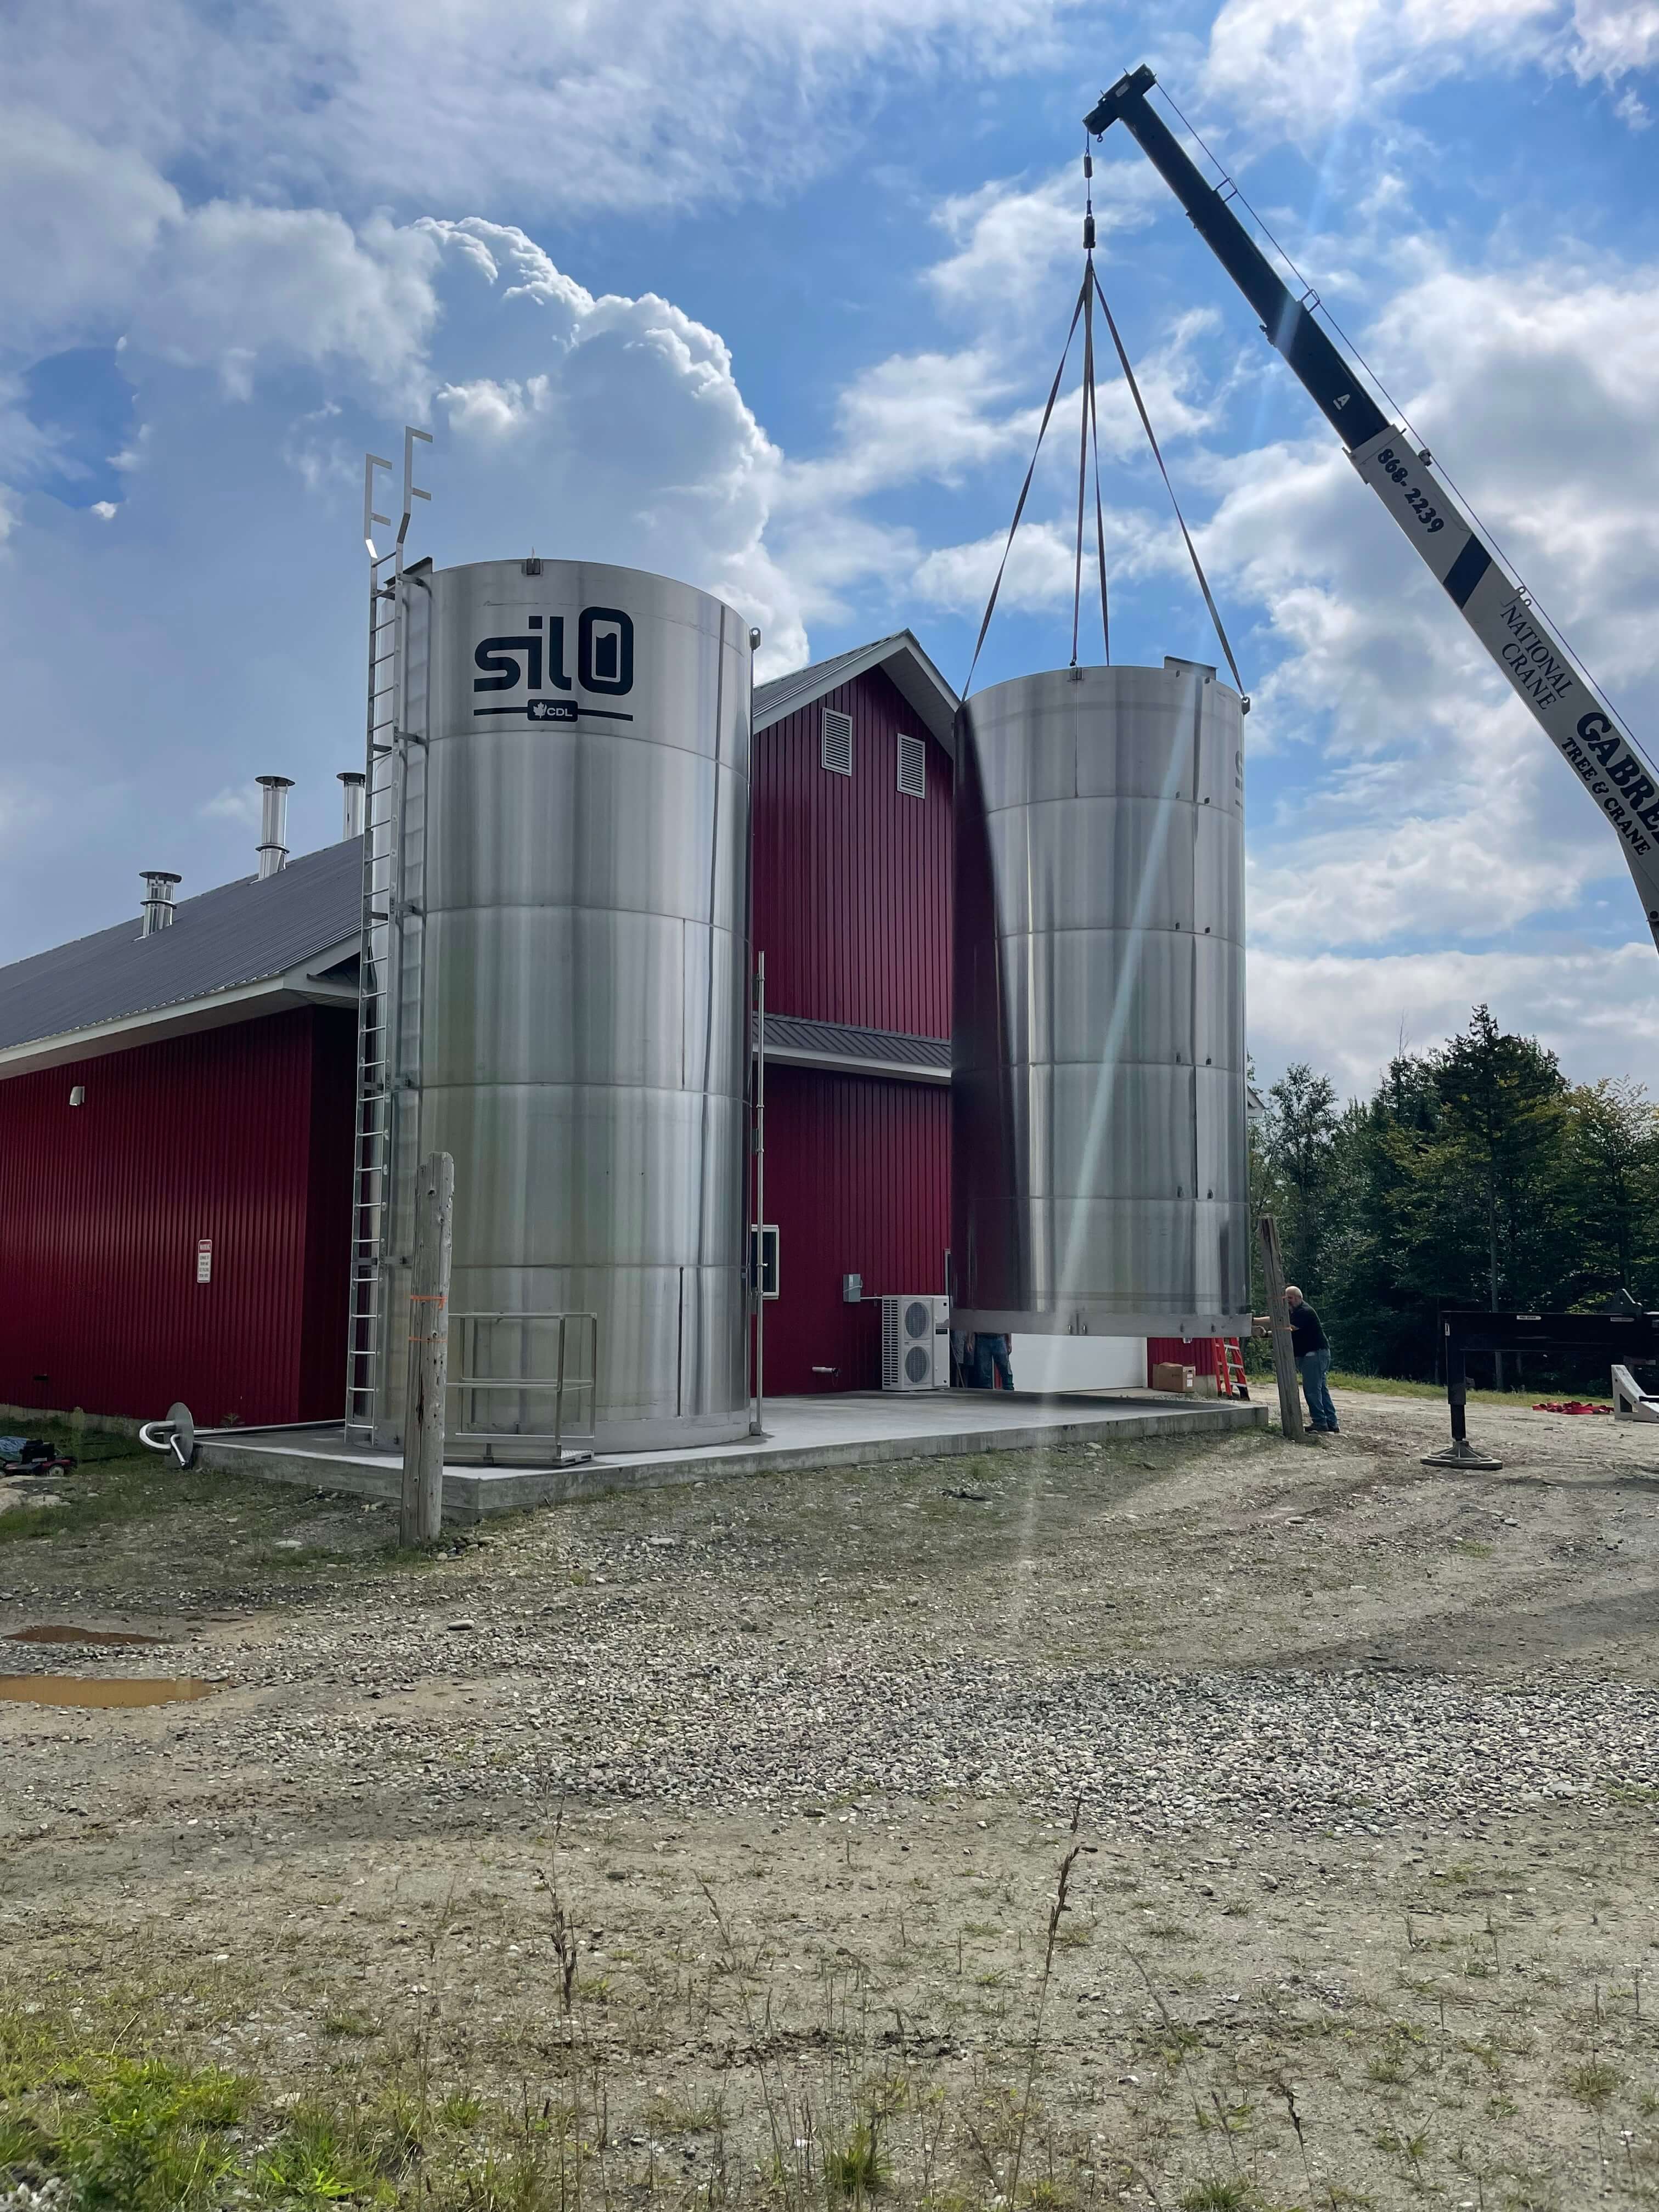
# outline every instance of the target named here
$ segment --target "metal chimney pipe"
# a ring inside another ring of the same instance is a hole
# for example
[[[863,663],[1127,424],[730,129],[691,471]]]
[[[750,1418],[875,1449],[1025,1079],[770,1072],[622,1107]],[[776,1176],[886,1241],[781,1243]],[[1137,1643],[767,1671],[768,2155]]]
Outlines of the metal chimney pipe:
[[[157,870],[140,871],[146,891],[141,908],[141,940],[172,925],[175,911],[173,902],[173,886],[182,880],[176,872]]]
[[[273,876],[283,867],[287,860],[286,828],[287,793],[292,788],[292,780],[278,775],[263,775],[256,779],[263,792],[262,837],[258,848],[258,878],[262,879]]]
[[[337,779],[343,786],[343,837],[347,840],[360,836],[363,830],[365,795],[365,774],[359,771],[339,772]]]

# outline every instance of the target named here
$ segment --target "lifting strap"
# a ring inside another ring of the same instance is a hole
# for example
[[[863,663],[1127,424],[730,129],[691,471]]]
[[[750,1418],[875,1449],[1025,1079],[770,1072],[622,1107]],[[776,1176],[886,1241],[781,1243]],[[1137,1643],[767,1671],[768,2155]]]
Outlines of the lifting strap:
[[[1041,449],[1056,401],[1072,340],[1087,302],[1089,288],[1086,283],[1080,288],[1041,423],[1032,458],[1021,488],[1007,538],[977,636],[967,678],[959,696],[965,702],[974,672],[991,622],[1013,541],[1024,513]]]
[[[1085,218],[1085,336],[1084,366],[1080,406],[1079,461],[1071,667],[1078,663],[1087,462],[1091,436],[1094,437],[1097,538],[1104,660],[1110,665],[1109,605],[1103,544],[1103,518],[1100,491],[1093,335],[1092,205]],[[1085,152],[1085,176],[1091,173],[1092,161]]]
[[[1101,493],[1092,306],[1097,297],[1121,367],[1172,506],[1193,569],[1245,713],[1250,705],[1219,611],[1185,520],[1125,347],[1094,266],[1095,228],[1091,193],[1092,160],[1085,144],[1085,271],[1036,441],[980,627],[961,697],[964,705],[995,609],[1017,532],[1023,518],[1044,438],[1049,427],[1079,319],[1084,326],[1071,667],[1078,666],[1084,541],[1090,445],[1093,444],[1096,536],[1104,660],[1110,665],[1109,607],[1104,549],[1103,503]]]
[[[1248,712],[1248,696],[1201,562],[1188,528],[1128,357],[1109,307],[1091,264],[1090,270],[1121,368],[1170,497],[1196,578],[1236,686]]]

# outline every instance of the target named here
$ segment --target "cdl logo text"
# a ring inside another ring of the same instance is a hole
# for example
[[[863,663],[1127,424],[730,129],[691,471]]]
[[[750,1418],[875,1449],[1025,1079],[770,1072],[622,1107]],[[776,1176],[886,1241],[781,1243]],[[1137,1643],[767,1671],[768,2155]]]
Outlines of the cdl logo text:
[[[487,637],[475,647],[475,665],[482,672],[473,681],[474,694],[511,691],[523,685],[532,693],[572,690],[574,679],[566,671],[565,617],[533,615],[527,618],[526,635]],[[600,696],[622,696],[631,691],[634,680],[634,628],[630,617],[620,609],[596,606],[584,609],[579,617],[574,684],[583,691]]]

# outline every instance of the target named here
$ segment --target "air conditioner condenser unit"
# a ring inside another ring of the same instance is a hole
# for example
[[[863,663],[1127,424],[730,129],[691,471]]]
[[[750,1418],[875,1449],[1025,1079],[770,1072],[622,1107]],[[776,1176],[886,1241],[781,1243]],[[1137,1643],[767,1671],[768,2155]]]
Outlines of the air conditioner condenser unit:
[[[928,1294],[882,1297],[882,1376],[884,1390],[912,1391],[948,1389],[950,1376],[950,1303],[947,1297]]]

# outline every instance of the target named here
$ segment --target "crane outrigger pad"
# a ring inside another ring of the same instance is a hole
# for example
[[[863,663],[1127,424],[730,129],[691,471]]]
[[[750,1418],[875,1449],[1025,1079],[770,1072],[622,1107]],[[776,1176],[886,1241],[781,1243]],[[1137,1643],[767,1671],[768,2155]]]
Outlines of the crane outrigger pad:
[[[1480,1451],[1464,1438],[1455,1438],[1449,1446],[1436,1453],[1424,1455],[1420,1462],[1426,1467],[1443,1467],[1475,1472],[1500,1471],[1504,1463]]]

